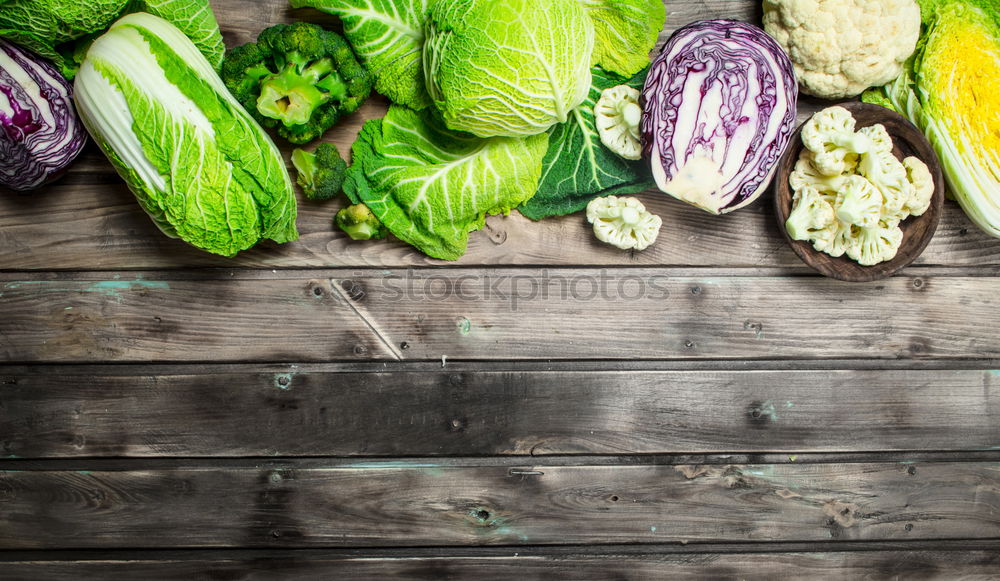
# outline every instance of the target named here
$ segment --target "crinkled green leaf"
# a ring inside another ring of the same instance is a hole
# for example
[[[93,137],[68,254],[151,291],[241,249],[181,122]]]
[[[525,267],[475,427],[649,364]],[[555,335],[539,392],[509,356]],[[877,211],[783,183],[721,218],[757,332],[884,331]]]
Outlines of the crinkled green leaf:
[[[376,90],[396,103],[420,110],[431,104],[426,90],[422,60],[422,52],[424,41],[424,20],[430,5],[430,0],[289,0],[292,8],[311,7],[339,17],[344,25],[344,33],[356,54],[374,77]]]
[[[573,112],[569,121],[555,126],[549,131],[549,148],[544,158],[542,173],[537,194],[517,210],[527,217],[536,221],[551,216],[570,214],[584,209],[589,201],[600,196],[635,193],[652,187],[653,183],[644,162],[625,160],[604,146],[595,127],[594,107],[604,89],[623,84],[641,89],[646,75],[646,70],[627,80],[596,68],[592,70],[593,84],[587,98],[582,105]]]
[[[83,56],[71,43],[78,40],[85,42],[106,29],[124,13],[143,11],[151,13],[170,21],[195,43],[216,70],[220,67],[225,50],[222,37],[208,0],[2,0],[0,4],[0,35],[51,60],[68,79],[75,77],[79,62],[73,56]]]
[[[225,52],[225,45],[217,22],[211,7],[209,0],[139,0],[133,11],[144,11],[163,18],[176,26],[197,46],[200,52],[204,55],[215,70],[220,68]]]
[[[349,169],[343,189],[354,203],[365,203],[392,234],[432,257],[450,260],[458,259],[466,250],[469,232],[482,228],[486,215],[506,213],[532,196],[536,190],[548,139],[545,133],[525,138],[496,138],[482,139],[445,129],[428,111],[418,112],[393,104],[384,118],[366,122],[353,148],[353,164]]]
[[[50,60],[70,79],[75,72],[76,65],[66,59],[57,46],[105,29],[112,24],[125,9],[131,0],[5,0],[0,3],[0,35]]]
[[[649,53],[654,47],[665,22],[666,14],[664,2],[660,0],[580,0],[587,10],[594,23],[596,38],[592,62],[608,71],[625,76],[632,76],[646,67],[650,62]]]

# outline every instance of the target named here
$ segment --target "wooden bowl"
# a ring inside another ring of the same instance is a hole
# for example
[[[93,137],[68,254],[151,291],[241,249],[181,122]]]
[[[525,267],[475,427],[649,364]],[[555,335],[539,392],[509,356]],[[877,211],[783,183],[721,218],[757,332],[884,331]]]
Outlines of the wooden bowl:
[[[926,212],[918,217],[911,216],[900,223],[904,236],[897,254],[892,260],[869,266],[862,266],[845,255],[836,258],[814,249],[811,242],[792,240],[785,229],[785,223],[791,211],[793,192],[789,184],[789,177],[804,147],[801,140],[801,126],[796,130],[776,170],[775,177],[775,208],[779,227],[794,251],[806,264],[825,276],[848,282],[867,282],[885,278],[913,262],[927,246],[936,229],[942,212],[944,197],[944,185],[940,163],[931,146],[921,132],[910,122],[895,112],[879,106],[858,102],[849,102],[838,105],[850,111],[856,120],[856,129],[880,123],[886,128],[894,143],[894,155],[900,160],[913,155],[926,164],[934,179],[935,189],[930,206]]]

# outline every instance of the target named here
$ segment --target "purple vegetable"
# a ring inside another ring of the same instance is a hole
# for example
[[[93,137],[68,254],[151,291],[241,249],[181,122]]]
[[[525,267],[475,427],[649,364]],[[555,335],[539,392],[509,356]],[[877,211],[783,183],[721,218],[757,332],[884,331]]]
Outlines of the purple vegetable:
[[[55,68],[39,57],[0,38],[0,185],[15,190],[28,190],[36,188],[58,177],[80,152],[86,141],[86,133],[73,108],[70,85]]]
[[[749,204],[765,190],[794,129],[798,89],[791,62],[779,45],[761,29],[745,23],[729,20],[706,20],[682,27],[671,36],[661,53],[653,62],[641,96],[643,111],[641,130],[644,156],[650,159],[653,177],[661,190],[714,214],[726,213]]]

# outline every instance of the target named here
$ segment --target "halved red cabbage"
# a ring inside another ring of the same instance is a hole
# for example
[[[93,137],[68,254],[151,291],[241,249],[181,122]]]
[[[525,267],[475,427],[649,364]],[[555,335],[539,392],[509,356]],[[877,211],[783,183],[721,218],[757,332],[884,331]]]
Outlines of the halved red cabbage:
[[[58,177],[75,158],[84,146],[87,135],[74,110],[69,83],[45,60],[0,38],[0,185],[15,190],[28,190],[36,188]]]
[[[749,204],[765,190],[795,127],[798,89],[791,62],[779,45],[761,29],[746,23],[730,20],[706,20],[684,26],[673,34],[651,66],[641,97],[643,112],[641,127],[644,156],[650,160],[653,175],[659,188],[665,192],[714,214],[726,213]]]

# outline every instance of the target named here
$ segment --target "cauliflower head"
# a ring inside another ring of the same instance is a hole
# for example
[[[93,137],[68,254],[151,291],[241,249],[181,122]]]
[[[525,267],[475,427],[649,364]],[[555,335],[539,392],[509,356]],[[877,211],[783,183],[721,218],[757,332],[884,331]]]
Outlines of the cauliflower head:
[[[643,204],[637,198],[627,197],[606,196],[592,200],[588,205],[586,211],[588,221],[593,225],[596,237],[602,241],[624,250],[630,249],[643,250],[655,242],[662,224],[662,219],[646,210]]]
[[[915,50],[920,31],[920,8],[915,0],[764,0],[763,28],[789,53],[803,92],[826,99],[837,99],[857,96],[869,87],[883,85],[901,75],[904,63]]]

